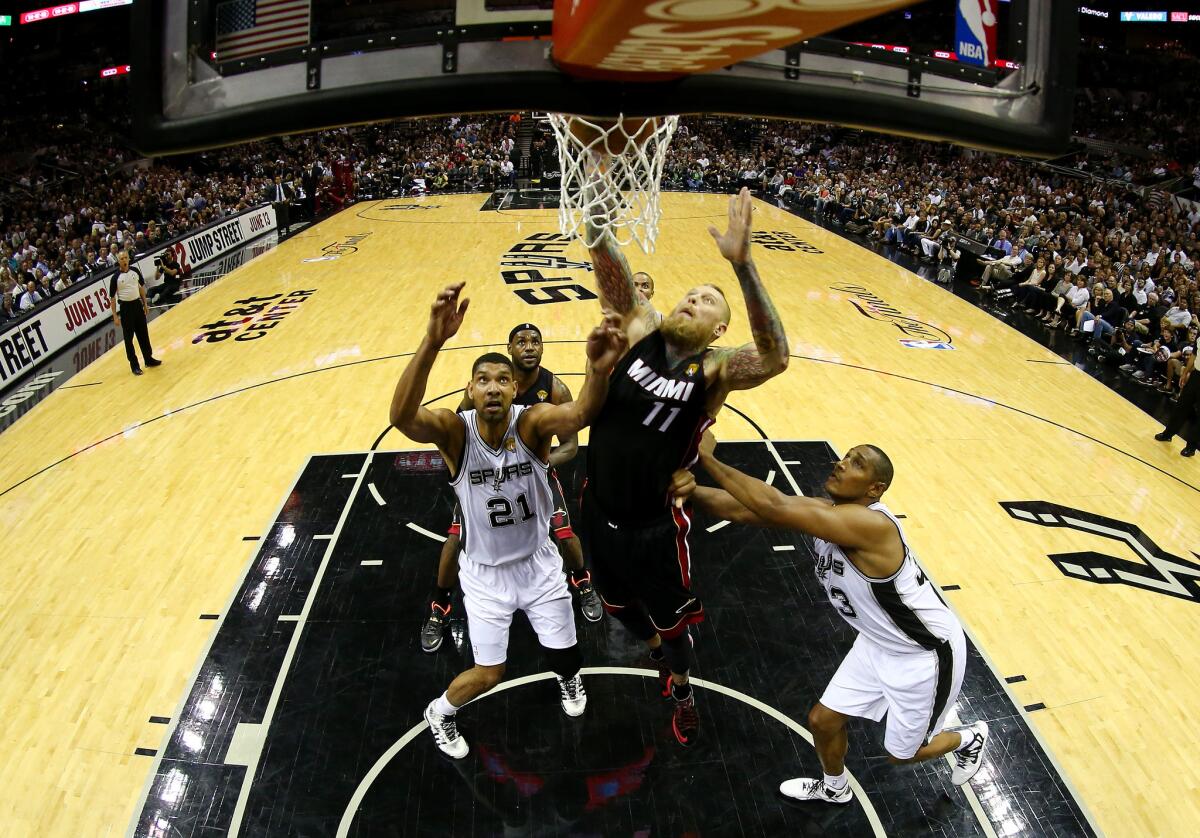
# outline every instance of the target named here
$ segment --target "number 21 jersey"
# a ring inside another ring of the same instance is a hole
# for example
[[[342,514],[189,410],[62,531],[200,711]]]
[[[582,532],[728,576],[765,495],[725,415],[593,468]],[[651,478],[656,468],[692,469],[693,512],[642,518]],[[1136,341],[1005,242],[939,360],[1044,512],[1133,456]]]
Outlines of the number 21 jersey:
[[[590,431],[587,462],[588,491],[606,518],[619,523],[636,524],[649,522],[670,510],[668,489],[673,471],[694,464],[701,435],[713,421],[706,413],[706,386],[703,367],[704,350],[669,367],[664,336],[657,329],[630,348],[611,373],[608,396]]]
[[[466,410],[459,414],[466,427],[462,458],[457,475],[450,483],[456,494],[462,514],[461,528],[462,550],[475,563],[486,565],[498,565],[526,558],[538,550],[549,537],[549,519],[554,507],[547,476],[548,466],[526,447],[518,432],[518,420],[526,406],[511,405],[506,431],[498,449],[491,448],[480,435],[475,410]]]

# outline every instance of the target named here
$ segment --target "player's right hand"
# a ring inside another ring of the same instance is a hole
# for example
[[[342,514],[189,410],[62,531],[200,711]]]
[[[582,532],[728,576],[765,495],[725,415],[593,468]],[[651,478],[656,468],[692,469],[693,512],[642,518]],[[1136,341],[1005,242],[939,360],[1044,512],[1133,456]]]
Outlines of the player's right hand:
[[[456,334],[462,323],[470,300],[464,297],[459,303],[459,295],[466,282],[459,282],[449,286],[439,293],[432,307],[427,332],[428,337],[439,347]]]
[[[697,486],[694,476],[689,470],[680,469],[673,473],[669,489],[675,507],[680,508],[689,501]]]

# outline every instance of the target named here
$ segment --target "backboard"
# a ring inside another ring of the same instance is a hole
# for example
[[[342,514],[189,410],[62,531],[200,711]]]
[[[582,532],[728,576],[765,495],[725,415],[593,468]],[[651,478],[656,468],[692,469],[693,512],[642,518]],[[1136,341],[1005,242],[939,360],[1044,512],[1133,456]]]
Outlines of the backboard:
[[[691,39],[730,40],[756,28],[772,30],[764,51],[715,70],[641,76],[655,81],[622,81],[634,74],[581,74],[577,56],[587,60],[587,32],[574,31],[568,56],[565,19],[596,4],[587,0],[561,0],[557,10],[549,0],[415,0],[348,5],[342,0],[192,0],[137,3],[134,9],[135,141],[146,154],[215,147],[267,136],[413,116],[536,110],[592,115],[726,114],[829,122],[992,149],[1048,156],[1060,152],[1068,140],[1073,102],[1078,13],[1074,4],[1044,0],[972,0],[997,9],[1003,58],[979,67],[957,60],[952,50],[955,0],[938,0],[914,6],[899,0],[641,0],[632,5],[669,16],[682,8],[702,31],[689,30]],[[793,30],[764,26],[756,14],[783,10],[801,17]],[[862,37],[906,32],[922,44],[879,43]],[[821,38],[811,33],[848,20],[853,22]],[[779,44],[788,31],[803,33],[795,42]]]

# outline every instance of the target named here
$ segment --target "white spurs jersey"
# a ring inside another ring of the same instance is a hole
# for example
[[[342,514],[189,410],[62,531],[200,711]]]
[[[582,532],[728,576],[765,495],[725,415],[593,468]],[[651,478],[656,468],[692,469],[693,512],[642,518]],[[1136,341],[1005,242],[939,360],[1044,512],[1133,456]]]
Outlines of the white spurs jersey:
[[[852,564],[842,547],[818,538],[814,539],[817,553],[816,574],[830,601],[846,621],[863,636],[890,652],[905,654],[934,649],[956,635],[962,635],[962,627],[920,567],[908,546],[898,520],[883,504],[876,502],[867,508],[884,513],[896,525],[903,546],[904,557],[900,568],[890,576],[878,579],[867,577]]]
[[[475,409],[462,411],[460,415],[466,427],[463,453],[458,473],[451,483],[460,505],[462,550],[472,561],[485,565],[501,565],[531,556],[549,537],[549,519],[553,511],[553,501],[547,477],[548,465],[527,448],[517,431],[519,417],[526,407],[514,404],[510,409],[508,426],[499,449],[493,449],[480,437]]]

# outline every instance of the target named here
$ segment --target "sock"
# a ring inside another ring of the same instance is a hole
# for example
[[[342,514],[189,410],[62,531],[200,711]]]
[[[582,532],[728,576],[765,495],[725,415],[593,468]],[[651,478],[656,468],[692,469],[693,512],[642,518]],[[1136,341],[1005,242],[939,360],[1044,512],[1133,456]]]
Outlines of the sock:
[[[433,599],[437,604],[445,608],[450,606],[454,588],[447,588],[435,587]]]
[[[458,708],[451,704],[448,698],[448,694],[444,692],[442,695],[435,699],[433,708],[435,712],[445,716],[451,716],[455,714]]]
[[[672,697],[677,701],[685,701],[692,696],[692,690],[690,683],[686,684],[679,684],[672,679],[671,684],[671,691]]]
[[[847,786],[848,782],[848,778],[844,768],[841,773],[837,775],[824,774],[824,784],[832,790],[839,791]]]
[[[961,740],[960,745],[955,748],[954,753],[965,748],[973,742],[975,737],[974,731],[970,728],[962,728],[955,732],[959,733]]]
[[[664,659],[664,653],[661,646],[660,647],[650,650],[649,655],[650,659],[656,663],[662,662]]]

